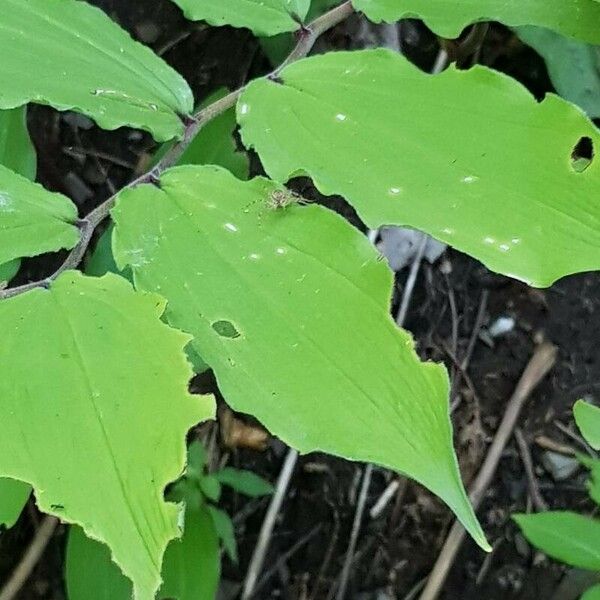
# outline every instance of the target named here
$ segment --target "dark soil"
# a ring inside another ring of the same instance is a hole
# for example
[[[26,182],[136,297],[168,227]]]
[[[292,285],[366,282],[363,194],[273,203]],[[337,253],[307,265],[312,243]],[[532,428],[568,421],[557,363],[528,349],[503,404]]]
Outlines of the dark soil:
[[[462,360],[473,332],[482,299],[488,295],[483,322],[468,369],[469,382],[458,385],[457,394],[460,403],[454,417],[458,453],[465,480],[470,481],[478,469],[516,383],[537,344],[546,339],[558,346],[560,356],[553,371],[531,396],[519,424],[530,447],[541,494],[551,507],[590,511],[585,492],[585,473],[579,471],[562,482],[555,482],[542,465],[541,437],[580,449],[577,442],[557,426],[557,422],[575,433],[571,412],[574,400],[586,396],[598,399],[600,392],[600,365],[595,351],[600,335],[600,274],[570,276],[548,290],[537,290],[491,273],[475,261],[451,250],[435,265],[424,264],[406,326],[414,333],[421,356],[446,363],[453,373],[458,372],[452,356]],[[324,600],[334,596],[350,534],[362,465],[318,454],[301,457],[273,537],[264,572],[271,574],[255,597]],[[514,439],[506,450],[479,514],[495,550],[487,560],[470,539],[463,544],[441,597],[447,600],[538,600],[550,598],[567,569],[536,554],[519,534],[509,515],[532,507],[522,462]],[[433,496],[413,482],[403,482],[396,496],[377,520],[365,515],[347,598],[366,600],[403,599],[431,570],[452,520],[450,512]],[[129,180],[155,146],[149,136],[132,130],[102,131],[86,119],[39,106],[30,108],[30,130],[39,153],[39,181],[74,198],[83,215]],[[220,85],[232,88],[269,69],[268,61],[250,32],[228,28],[211,28],[186,22],[177,8],[166,0],[131,2],[124,0],[95,1],[135,36],[159,51],[192,85],[198,102]],[[551,88],[543,62],[502,27],[491,27],[479,56],[479,61],[512,74],[540,97]],[[231,494],[225,497],[226,507],[235,518],[241,558],[238,566],[224,559],[223,598],[234,598],[244,577],[266,509],[266,500],[250,500]],[[65,533],[60,529],[19,597],[25,600],[63,600],[62,566]],[[227,449],[218,442],[214,450],[220,456],[229,451],[229,462],[276,481],[286,449],[278,440],[271,440],[266,451]],[[0,537],[0,582],[20,559],[41,516],[31,503],[15,527]],[[437,51],[437,40],[420,24],[408,20],[403,26],[404,52],[419,65],[428,69]],[[332,31],[321,46],[355,47],[358,23],[356,19]],[[323,199],[304,179],[294,184],[304,195],[338,210],[360,227],[355,215],[340,198]],[[51,271],[61,260],[60,254],[25,263],[19,278],[25,280]],[[376,469],[366,507],[371,508],[393,476],[389,472]],[[499,317],[513,317],[516,327],[505,335],[492,339],[487,328]],[[397,278],[400,291],[406,275]],[[261,168],[254,156],[255,172]]]

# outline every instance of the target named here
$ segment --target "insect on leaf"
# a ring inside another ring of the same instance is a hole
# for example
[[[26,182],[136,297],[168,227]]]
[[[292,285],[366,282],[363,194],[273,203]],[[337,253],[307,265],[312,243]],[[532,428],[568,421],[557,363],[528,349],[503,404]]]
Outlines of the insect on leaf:
[[[89,116],[105,129],[114,129],[126,125],[147,130],[160,142],[180,136],[184,128],[180,115],[189,115],[193,107],[193,96],[185,80],[148,48],[136,42],[104,13],[89,3],[76,0],[0,0],[0,52],[2,56],[0,63],[0,108],[13,108],[29,102],[48,104],[60,110],[77,110]]]
[[[22,480],[33,486],[39,508],[68,522],[81,525],[88,536],[108,544],[116,563],[133,583],[136,600],[151,600],[159,586],[162,556],[167,543],[178,534],[179,507],[163,500],[165,486],[182,474],[185,462],[185,438],[189,427],[214,414],[213,398],[189,395],[187,387],[191,372],[182,349],[190,338],[159,321],[165,306],[164,300],[153,294],[135,293],[127,281],[113,274],[100,278],[85,277],[78,272],[66,271],[47,290],[38,288],[0,303],[0,328],[4,333],[0,353],[0,421],[3,425],[0,440],[0,475]]]
[[[371,461],[408,474],[438,493],[453,509],[479,543],[487,545],[462,486],[452,446],[452,432],[449,418],[447,373],[441,365],[419,362],[410,335],[397,327],[388,313],[393,276],[366,238],[337,215],[319,206],[299,206],[294,197],[275,183],[261,178],[243,183],[218,167],[178,167],[162,175],[160,189],[147,184],[121,193],[112,214],[116,224],[112,245],[119,268],[130,264],[137,288],[160,291],[168,300],[167,322],[194,335],[193,346],[214,370],[224,396],[234,409],[255,415],[271,432],[302,452],[321,450],[351,459]]]
[[[237,104],[243,142],[257,151],[268,174],[279,183],[304,172],[310,176],[323,194],[341,194],[354,206],[365,223],[373,229],[383,225],[409,226],[423,231],[480,260],[491,269],[537,286],[548,286],[563,275],[600,268],[600,203],[593,201],[600,193],[600,161],[594,159],[583,172],[576,172],[571,156],[581,139],[600,149],[600,133],[579,109],[552,94],[539,104],[519,82],[480,66],[464,72],[452,67],[435,77],[422,72],[397,53],[381,50],[333,53],[298,61],[283,70],[277,83],[264,78],[251,83]]]

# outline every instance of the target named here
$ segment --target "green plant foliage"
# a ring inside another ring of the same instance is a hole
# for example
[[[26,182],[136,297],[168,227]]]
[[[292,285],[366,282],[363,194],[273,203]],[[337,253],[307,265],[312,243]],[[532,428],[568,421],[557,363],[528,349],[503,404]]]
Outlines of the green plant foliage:
[[[538,286],[547,286],[563,275],[600,267],[600,207],[593,199],[600,191],[600,165],[595,161],[581,174],[571,166],[571,153],[581,137],[586,136],[600,146],[600,134],[579,109],[552,95],[539,104],[520,84],[503,75],[479,66],[465,72],[451,68],[436,77],[421,72],[400,55],[384,50],[328,54],[299,61],[284,69],[278,82],[265,79],[252,82],[237,104],[244,144],[257,150],[268,174],[280,183],[306,172],[324,194],[343,194],[371,229],[386,225],[407,225],[421,230],[483,261],[489,268]]]
[[[11,280],[15,276],[18,271],[20,267],[21,263],[20,259],[15,259],[5,263],[0,264],[0,290],[2,285]]]
[[[136,42],[98,9],[85,2],[74,0],[0,0],[0,50],[3,58],[0,64],[0,108],[12,108],[31,102],[51,105],[60,110],[75,109],[91,117],[103,128],[113,129],[126,125],[147,130],[160,142],[181,135],[184,126],[179,116],[189,114],[193,106],[193,95],[184,79],[147,48]]]
[[[239,179],[247,179],[249,172],[249,160],[246,152],[239,152],[233,136],[237,126],[235,108],[232,107],[204,125],[177,162],[178,165],[187,165],[194,164],[198,165],[211,164],[221,166],[227,169]],[[213,93],[201,104],[200,108],[204,108],[222,98],[228,93],[228,89],[222,88]],[[154,157],[154,165],[165,154],[172,144],[165,144]]]
[[[600,600],[600,584],[596,584],[598,585],[595,585],[590,588],[582,595],[581,600]]]
[[[77,212],[75,205],[67,198],[59,194],[50,192],[10,170],[0,165],[0,264],[19,258],[72,247],[76,244],[79,238],[79,232],[76,226]]]
[[[582,516],[576,513],[565,511],[550,511],[545,513],[514,515],[514,519],[519,525],[527,539],[535,546],[550,556],[575,567],[592,570],[600,570],[600,521]]]
[[[218,536],[223,543],[225,550],[233,562],[238,562],[238,557],[237,544],[233,524],[228,514],[212,505],[208,505],[208,511]]]
[[[532,26],[524,26],[516,29],[516,33],[522,41],[536,50],[545,60],[550,78],[558,94],[564,98],[578,105],[592,118],[600,117],[600,49],[593,45],[567,38],[550,30]]]
[[[219,541],[210,515],[205,506],[193,509],[187,508],[183,536],[171,541],[165,553],[162,570],[163,584],[157,595],[157,599],[182,600],[210,600],[215,598],[220,572],[220,562]],[[65,573],[68,596],[69,600],[130,600],[132,595],[132,585],[111,559],[109,550],[106,546],[87,537],[79,526],[70,527],[66,556]]]
[[[453,2],[445,0],[352,0],[355,8],[364,12],[370,20],[393,22],[405,17],[416,17],[424,20],[427,25],[440,36],[447,38],[456,38],[468,24],[480,21],[499,21],[509,26],[536,25],[555,30],[563,34],[593,43],[600,43],[600,3],[596,0],[505,0],[457,0]]]
[[[586,456],[578,456],[581,463],[590,470],[590,478],[587,484],[589,495],[600,506],[600,460],[596,459],[592,459]]]
[[[31,493],[31,487],[23,482],[14,479],[0,478],[0,525],[9,528],[15,524],[25,505]]]
[[[224,2],[220,0],[174,0],[182,9],[187,18],[193,20],[203,20],[214,26],[229,25],[248,28],[258,35],[270,36],[284,32],[295,31],[306,16],[310,5],[310,0],[228,0]]]
[[[481,546],[488,546],[462,487],[452,446],[452,434],[448,411],[448,377],[442,365],[419,362],[410,335],[396,327],[389,313],[393,275],[363,235],[334,213],[318,206],[299,206],[290,193],[264,178],[242,183],[218,167],[180,167],[163,174],[159,188],[147,184],[121,193],[112,214],[116,223],[112,246],[119,267],[131,266],[137,288],[158,291],[168,299],[167,321],[194,335],[193,345],[215,372],[226,399],[237,410],[255,415],[275,434],[302,452],[320,450],[352,459],[376,462],[416,478],[446,500]]]
[[[577,425],[588,443],[596,450],[600,450],[600,408],[579,399],[574,406],[574,414]]]
[[[107,546],[87,537],[82,529],[77,526],[71,526],[69,530],[65,561],[65,578],[68,600],[130,600],[132,596],[132,585],[130,580],[125,576],[111,559],[111,555]]]
[[[133,582],[136,600],[150,600],[159,586],[161,558],[168,541],[178,535],[178,507],[163,500],[163,488],[182,472],[185,459],[185,434],[192,425],[213,415],[213,399],[190,395],[186,387],[192,372],[182,351],[189,338],[159,322],[166,304],[158,295],[135,293],[128,282],[114,274],[94,279],[67,270],[47,290],[39,288],[0,303],[0,328],[5,332],[0,350],[0,421],[3,429],[0,439],[0,475],[25,481],[33,486],[40,509],[83,527],[88,535],[109,545],[115,561]]]
[[[272,485],[259,476],[249,471],[235,469],[230,467],[226,467],[215,473],[215,476],[221,484],[227,485],[237,491],[250,497],[257,497],[272,494],[274,490]]]
[[[30,139],[26,123],[26,107],[23,106],[12,110],[0,110],[0,164],[31,180],[35,179],[37,167],[37,158],[35,149]]]

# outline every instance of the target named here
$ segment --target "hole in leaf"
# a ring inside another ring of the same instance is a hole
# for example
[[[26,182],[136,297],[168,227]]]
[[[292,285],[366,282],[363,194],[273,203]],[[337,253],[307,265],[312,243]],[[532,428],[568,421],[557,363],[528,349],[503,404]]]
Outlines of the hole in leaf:
[[[574,171],[580,173],[589,167],[594,157],[594,148],[592,138],[585,136],[580,138],[574,147],[571,156],[571,165]]]
[[[224,320],[220,320],[212,323],[212,327],[217,334],[222,337],[233,339],[238,338],[240,335],[239,331],[236,328],[230,321]]]

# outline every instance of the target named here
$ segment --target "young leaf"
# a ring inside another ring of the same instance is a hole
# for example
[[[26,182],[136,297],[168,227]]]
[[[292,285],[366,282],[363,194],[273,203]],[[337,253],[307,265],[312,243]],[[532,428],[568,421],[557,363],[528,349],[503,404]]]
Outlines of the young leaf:
[[[166,326],[159,320],[166,303],[156,295],[135,293],[128,282],[114,275],[91,279],[76,272],[65,272],[48,289],[38,289],[0,302],[0,329],[4,332],[0,353],[0,423],[0,475],[19,479],[33,485],[40,510],[82,526],[88,535],[109,545],[115,561],[133,582],[136,600],[150,600],[159,586],[162,555],[169,540],[177,535],[178,507],[163,500],[164,487],[182,472],[185,460],[185,434],[192,425],[213,415],[213,401],[208,397],[193,397],[186,390],[191,371],[182,349],[189,337]]]
[[[244,142],[258,151],[268,175],[280,182],[305,171],[324,194],[341,194],[352,204],[369,227],[404,225],[417,228],[479,259],[491,269],[541,287],[565,275],[600,267],[600,204],[591,200],[600,194],[600,161],[593,161],[583,173],[575,172],[570,157],[579,140],[584,137],[600,148],[600,133],[581,111],[555,96],[548,96],[540,105],[518,82],[481,66],[462,72],[452,67],[436,77],[422,72],[397,53],[383,50],[332,53],[299,61],[284,69],[277,82],[265,79],[252,82],[237,104]]]
[[[238,557],[237,546],[233,524],[229,516],[223,511],[213,506],[208,505],[207,508],[216,531],[219,538],[222,540],[225,550],[233,562],[237,563]]]
[[[574,414],[577,425],[588,443],[596,450],[600,450],[600,408],[579,399],[574,406]]]
[[[544,58],[548,72],[553,85],[560,96],[582,108],[590,118],[600,117],[600,49],[593,45],[570,39],[545,28],[530,26],[516,28],[516,33],[523,42],[533,48]]]
[[[174,0],[174,2],[182,8],[186,17],[191,20],[203,20],[215,26],[231,25],[235,27],[245,27],[250,29],[257,35],[271,36],[280,33],[298,30],[307,13],[310,5],[310,0],[226,0]]]
[[[576,513],[565,511],[550,511],[545,513],[514,515],[514,519],[522,530],[526,538],[535,546],[551,557],[575,567],[592,570],[600,570],[600,521],[582,516]]]
[[[10,170],[0,165],[0,264],[22,257],[31,256],[64,248],[69,249],[75,246],[79,238],[79,232],[75,223],[77,219],[77,210],[74,204],[66,197],[60,194],[50,192]]]
[[[443,0],[367,0],[352,0],[356,9],[362,11],[374,22],[393,22],[406,17],[416,17],[424,20],[427,25],[440,36],[447,38],[456,38],[468,24],[480,21],[499,21],[509,26],[536,25],[552,29],[566,35],[594,43],[600,43],[600,30],[598,26],[600,19],[600,3],[596,0],[512,0],[458,0],[451,2]]]
[[[0,111],[0,164],[31,180],[35,179],[37,167],[37,159],[35,149],[30,139],[26,123],[26,107]]]
[[[206,508],[203,506],[196,509],[187,508],[184,531],[182,537],[171,541],[165,553],[162,572],[163,584],[157,595],[157,599],[182,600],[211,600],[215,598],[220,572],[219,542],[211,517]],[[66,554],[65,575],[69,600],[130,600],[132,595],[132,585],[111,559],[109,550],[106,546],[87,537],[79,527],[75,526],[70,528]]]
[[[205,497],[214,502],[218,502],[221,494],[221,485],[218,479],[213,475],[209,475],[205,474],[199,478],[199,482],[200,488]]]
[[[14,479],[0,478],[0,525],[9,528],[15,524],[23,509],[31,493],[31,487],[25,483]]]
[[[583,595],[580,600],[600,600],[600,584],[597,584],[588,589]]]
[[[193,104],[192,94],[185,80],[149,49],[136,42],[101,11],[88,3],[75,0],[0,0],[0,52],[2,56],[0,63],[0,108],[13,108],[29,102],[48,104],[60,110],[75,109],[91,117],[103,128],[114,129],[126,125],[147,130],[160,142],[180,135],[184,129],[179,115],[191,114]]]
[[[585,467],[590,470],[590,478],[587,483],[588,491],[591,498],[600,506],[600,460],[596,459],[592,459],[586,456],[580,456],[577,457]]]
[[[219,539],[211,516],[206,505],[195,508],[188,506],[186,512],[184,533],[182,539],[172,541],[166,551],[163,569],[163,576],[164,582],[158,594],[158,599],[195,600],[211,600],[215,599],[220,575],[220,548]]]
[[[273,486],[262,478],[250,471],[237,469],[229,467],[226,467],[215,473],[215,477],[219,480],[221,484],[226,485],[243,494],[250,497],[257,497],[272,494],[274,490]]]
[[[118,266],[132,266],[136,287],[159,291],[168,298],[167,321],[195,335],[193,345],[215,372],[226,399],[237,410],[255,415],[276,435],[303,453],[320,450],[355,460],[372,461],[410,475],[437,493],[449,504],[479,543],[487,544],[462,487],[452,446],[452,434],[448,411],[448,376],[442,365],[419,362],[410,335],[396,327],[389,314],[393,275],[364,236],[340,217],[319,206],[296,206],[292,194],[262,177],[243,183],[218,167],[180,167],[163,174],[159,188],[146,185],[122,192],[112,213],[116,223],[113,245]]]

